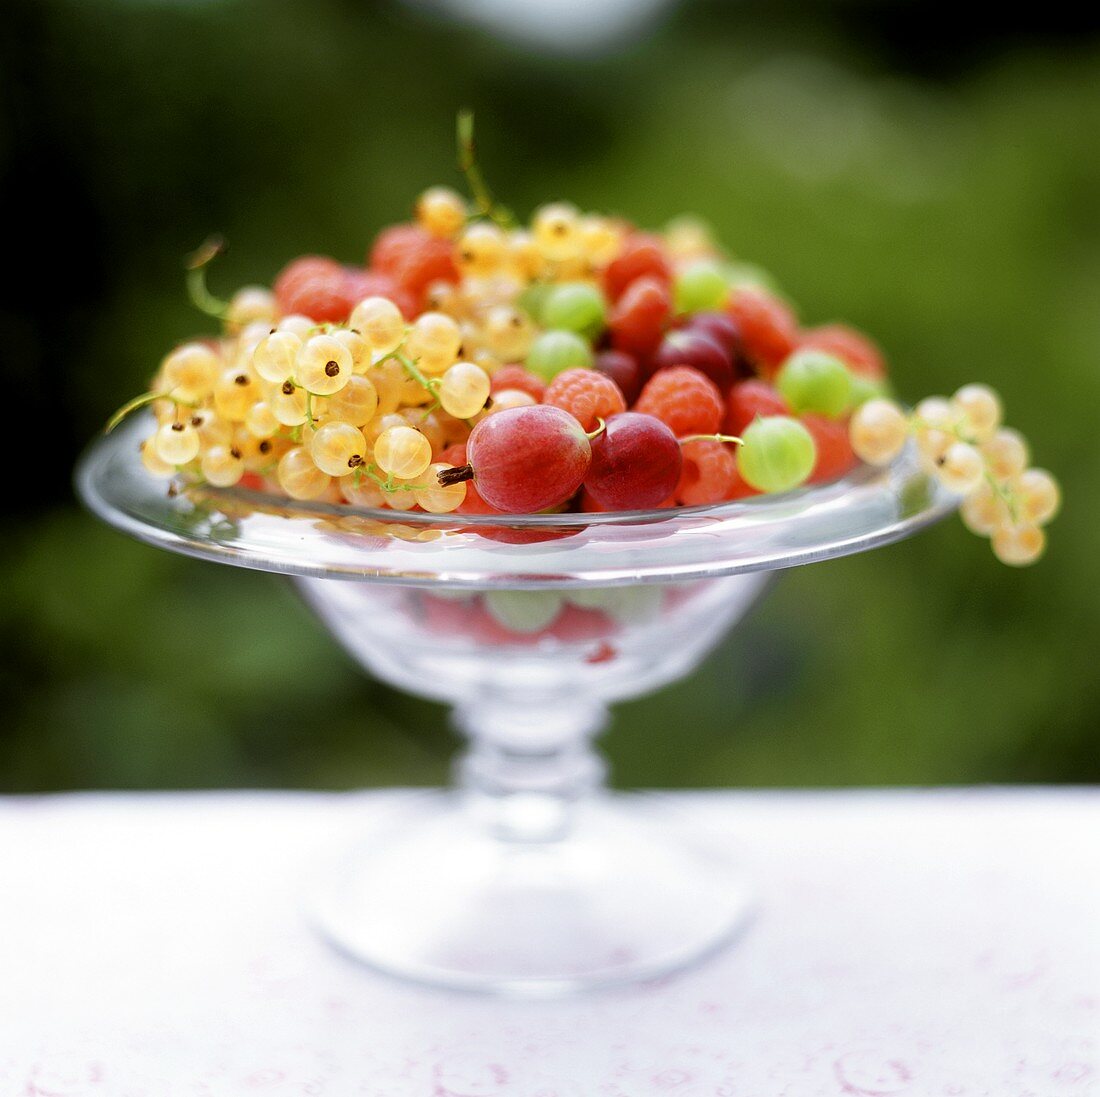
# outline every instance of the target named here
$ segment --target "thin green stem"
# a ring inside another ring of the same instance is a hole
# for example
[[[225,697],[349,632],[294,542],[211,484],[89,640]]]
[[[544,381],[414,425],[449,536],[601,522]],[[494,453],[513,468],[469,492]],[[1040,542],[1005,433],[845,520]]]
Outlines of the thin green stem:
[[[192,402],[184,401],[164,392],[148,392],[133,398],[117,410],[108,421],[104,429],[104,434],[109,434],[128,416],[139,409],[162,399],[168,400],[177,406],[193,408],[197,406]]]
[[[721,434],[697,434],[680,438],[679,441],[682,444],[695,441],[715,441],[728,444],[743,445],[744,443],[743,439],[737,436]]]
[[[186,284],[189,296],[193,304],[201,311],[215,318],[224,319],[228,312],[228,303],[210,293],[206,284],[206,269],[209,263],[225,251],[225,241],[219,237],[211,237],[186,259]]]
[[[456,138],[459,169],[465,177],[475,204],[476,216],[487,217],[504,227],[513,227],[516,221],[510,211],[496,203],[486,183],[478,162],[474,130],[474,115],[471,109],[465,108],[458,112],[456,123]]]

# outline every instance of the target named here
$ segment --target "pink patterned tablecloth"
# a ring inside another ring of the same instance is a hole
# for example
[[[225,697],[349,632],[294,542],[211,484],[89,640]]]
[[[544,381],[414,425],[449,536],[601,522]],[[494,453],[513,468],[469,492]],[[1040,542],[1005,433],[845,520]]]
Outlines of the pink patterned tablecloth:
[[[300,884],[321,851],[344,839],[395,795],[227,794],[84,795],[0,800],[0,1097],[220,1097],[224,1095],[366,1095],[370,1097],[1061,1097],[1100,1094],[1100,789],[808,793],[704,793],[678,798],[701,826],[735,844],[763,899],[761,916],[737,945],[704,966],[674,980],[557,1003],[510,1003],[412,988],[374,974],[334,954],[307,926],[298,907]]]

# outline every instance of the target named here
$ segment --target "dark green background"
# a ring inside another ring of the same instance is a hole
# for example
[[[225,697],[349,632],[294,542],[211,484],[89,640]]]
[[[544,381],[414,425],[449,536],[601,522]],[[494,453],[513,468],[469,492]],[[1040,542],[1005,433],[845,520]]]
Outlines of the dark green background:
[[[216,785],[349,785],[440,781],[453,745],[443,710],[365,679],[282,584],[270,577],[180,559],[139,546],[91,520],[74,504],[68,479],[78,451],[116,405],[139,389],[164,350],[203,326],[182,295],[180,257],[213,229],[225,232],[233,248],[214,276],[216,290],[272,277],[286,257],[310,250],[358,260],[376,229],[405,215],[415,192],[434,181],[453,182],[452,126],[457,105],[476,108],[484,167],[501,196],[521,212],[560,195],[656,225],[683,209],[704,215],[737,255],[768,265],[811,322],[845,317],[877,334],[890,355],[899,392],[910,399],[982,378],[1002,391],[1011,417],[1063,481],[1068,501],[1043,564],[1022,573],[1004,568],[955,521],[889,550],[791,572],[692,680],[621,708],[606,745],[620,784],[684,785],[1097,780],[1100,700],[1096,417],[1100,388],[1100,39],[1095,25],[1060,23],[1058,7],[964,33],[952,8],[923,4],[685,4],[641,37],[596,56],[543,55],[389,5],[283,0],[40,2],[5,5],[0,18],[0,148],[7,285],[0,303],[7,519],[0,549],[0,790]]]

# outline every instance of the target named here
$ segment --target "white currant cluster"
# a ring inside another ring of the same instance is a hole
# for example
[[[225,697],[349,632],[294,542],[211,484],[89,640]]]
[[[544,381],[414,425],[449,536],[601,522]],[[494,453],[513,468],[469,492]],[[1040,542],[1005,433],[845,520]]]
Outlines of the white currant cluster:
[[[858,458],[873,465],[890,464],[912,436],[923,466],[949,490],[963,497],[961,509],[962,520],[973,533],[989,537],[996,557],[1006,564],[1021,566],[1036,562],[1046,547],[1043,526],[1053,518],[1060,507],[1060,488],[1048,471],[1031,467],[1028,443],[1018,431],[1002,425],[1003,411],[999,396],[987,385],[971,384],[959,389],[952,398],[928,397],[909,412],[893,401],[876,397],[857,408],[850,421],[850,441]]]

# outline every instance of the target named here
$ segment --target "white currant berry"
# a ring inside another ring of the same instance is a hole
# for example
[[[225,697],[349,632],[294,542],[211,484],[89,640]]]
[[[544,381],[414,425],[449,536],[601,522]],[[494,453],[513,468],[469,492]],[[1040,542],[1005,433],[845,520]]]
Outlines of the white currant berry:
[[[937,459],[935,473],[940,482],[951,491],[961,495],[965,495],[976,488],[982,481],[985,469],[981,454],[976,447],[968,443],[956,441]]]
[[[849,426],[849,434],[853,451],[861,460],[874,465],[885,465],[890,463],[903,449],[908,436],[909,420],[902,408],[892,401],[880,398],[874,398],[863,403],[853,414]]]
[[[179,420],[159,426],[155,436],[155,455],[168,465],[179,466],[187,464],[198,456],[201,444],[198,432],[189,422]]]
[[[324,396],[336,393],[346,385],[353,373],[353,362],[351,353],[341,341],[331,334],[317,334],[306,340],[296,358],[294,380],[309,393]]]
[[[1061,499],[1061,490],[1056,480],[1048,471],[1038,468],[1030,468],[1023,471],[1015,482],[1014,487],[1023,516],[1028,521],[1039,526],[1044,525],[1053,519],[1059,510]]]
[[[951,404],[956,413],[962,420],[962,425],[964,432],[978,442],[985,441],[992,437],[1002,418],[1002,408],[1000,399],[994,390],[984,384],[969,384],[959,389],[952,399]]]
[[[418,477],[430,465],[432,455],[431,446],[426,437],[416,429],[408,426],[399,426],[383,431],[374,443],[373,451],[374,461],[383,472],[406,480]]]
[[[406,322],[396,304],[384,297],[374,296],[360,301],[354,308],[349,319],[349,326],[359,332],[361,336],[367,340],[375,354],[389,354],[396,350],[405,339],[406,331]]]
[[[1010,523],[999,526],[993,533],[991,540],[993,550],[998,559],[1003,563],[1014,566],[1026,566],[1038,560],[1045,548],[1045,535],[1038,526],[1030,523]]]
[[[331,477],[317,467],[308,451],[301,445],[287,451],[280,459],[277,470],[277,479],[284,492],[293,499],[308,500],[317,499],[327,491],[331,483]]]

